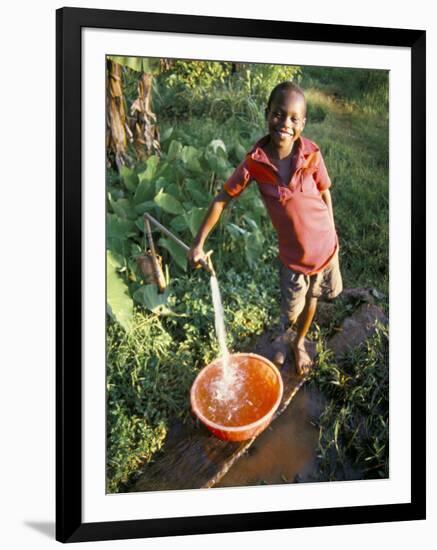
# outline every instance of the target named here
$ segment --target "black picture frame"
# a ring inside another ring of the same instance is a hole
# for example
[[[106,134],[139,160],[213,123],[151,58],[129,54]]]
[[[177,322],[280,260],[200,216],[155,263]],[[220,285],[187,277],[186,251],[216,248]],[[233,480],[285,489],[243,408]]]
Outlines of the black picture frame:
[[[227,18],[88,9],[62,8],[56,12],[57,112],[57,228],[57,284],[56,341],[57,345],[56,416],[56,540],[63,542],[88,541],[274,529],[426,519],[425,398],[425,96],[425,72],[426,33],[422,30],[414,30]],[[411,127],[412,235],[411,366],[415,373],[411,377],[411,502],[395,504],[206,516],[83,523],[82,518],[82,417],[81,408],[82,372],[82,261],[81,116],[81,80],[82,57],[81,32],[84,27],[230,36],[399,47],[411,49]]]

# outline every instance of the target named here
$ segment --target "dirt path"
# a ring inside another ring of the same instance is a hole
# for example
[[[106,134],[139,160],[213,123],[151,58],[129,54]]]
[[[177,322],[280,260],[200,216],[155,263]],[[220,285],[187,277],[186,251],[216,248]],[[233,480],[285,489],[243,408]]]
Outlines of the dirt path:
[[[262,433],[248,450],[219,482],[214,487],[232,487],[271,484],[278,484],[294,482],[298,476],[310,476],[315,467],[315,452],[317,448],[319,431],[313,421],[313,417],[320,415],[320,410],[315,410],[322,399],[304,386],[297,394],[283,414],[266,430]]]

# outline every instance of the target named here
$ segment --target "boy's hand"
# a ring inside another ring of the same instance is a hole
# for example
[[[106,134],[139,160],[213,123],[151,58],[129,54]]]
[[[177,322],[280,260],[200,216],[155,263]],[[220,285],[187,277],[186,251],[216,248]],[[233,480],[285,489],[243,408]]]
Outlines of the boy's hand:
[[[210,256],[213,251],[211,250],[205,254],[202,246],[198,245],[193,245],[189,250],[187,254],[189,262],[193,268],[198,268],[202,267],[200,263],[201,259],[209,265],[210,265]]]
[[[193,245],[189,250],[187,254],[189,262],[193,268],[198,267],[200,267],[199,261],[205,257],[205,254],[202,246],[199,246]]]

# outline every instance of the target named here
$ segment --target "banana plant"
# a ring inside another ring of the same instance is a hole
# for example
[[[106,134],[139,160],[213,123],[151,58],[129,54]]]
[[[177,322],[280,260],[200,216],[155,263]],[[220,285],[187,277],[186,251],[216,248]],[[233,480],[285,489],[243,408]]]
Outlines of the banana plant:
[[[123,166],[134,164],[127,151],[129,142],[133,144],[137,160],[145,159],[154,154],[160,154],[160,146],[159,133],[156,121],[156,116],[151,109],[152,87],[153,77],[161,71],[162,60],[134,57],[107,56],[107,142],[108,164],[111,164],[110,159],[113,155],[118,171]],[[130,107],[128,116],[122,77],[123,67],[127,67],[139,73],[137,88],[138,95]]]

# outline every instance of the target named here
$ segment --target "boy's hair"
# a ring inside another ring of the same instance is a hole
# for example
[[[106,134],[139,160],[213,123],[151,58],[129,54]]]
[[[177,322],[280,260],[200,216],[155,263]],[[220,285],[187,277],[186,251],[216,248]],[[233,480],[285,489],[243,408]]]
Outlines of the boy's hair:
[[[304,100],[305,104],[305,111],[306,109],[306,102],[305,95],[302,89],[298,85],[291,81],[284,81],[275,86],[271,92],[268,101],[266,109],[266,115],[270,110],[271,105],[278,94],[285,92],[294,92],[302,96]]]

